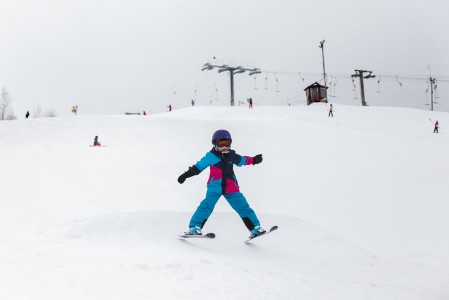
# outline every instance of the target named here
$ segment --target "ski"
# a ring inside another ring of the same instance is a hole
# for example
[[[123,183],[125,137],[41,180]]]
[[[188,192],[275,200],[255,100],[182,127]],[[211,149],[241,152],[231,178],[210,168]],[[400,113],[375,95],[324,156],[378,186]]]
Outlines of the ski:
[[[265,233],[252,237],[251,237],[244,242],[247,243],[256,238],[259,237],[266,235],[278,229],[278,226],[273,226],[270,230],[265,232]]]
[[[208,233],[204,235],[188,235],[190,234],[178,235],[178,236],[182,238],[202,238],[213,239],[215,238],[215,234],[213,233]]]

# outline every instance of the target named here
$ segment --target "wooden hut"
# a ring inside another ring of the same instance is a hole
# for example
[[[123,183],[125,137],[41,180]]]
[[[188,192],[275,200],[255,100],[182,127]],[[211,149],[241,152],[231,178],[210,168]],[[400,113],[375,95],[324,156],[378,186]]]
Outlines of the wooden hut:
[[[307,99],[307,105],[309,105],[315,102],[322,102],[327,103],[327,89],[329,88],[321,85],[317,82],[316,82],[303,89],[306,93]]]

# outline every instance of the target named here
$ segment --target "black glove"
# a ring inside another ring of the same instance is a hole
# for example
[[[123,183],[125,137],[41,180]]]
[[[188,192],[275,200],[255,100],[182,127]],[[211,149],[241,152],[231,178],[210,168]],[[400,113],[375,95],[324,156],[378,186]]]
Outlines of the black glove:
[[[187,177],[186,173],[184,173],[178,177],[178,182],[181,184],[183,184],[187,178]]]
[[[178,177],[178,181],[180,184],[184,183],[186,179],[199,174],[201,171],[195,166],[191,166],[193,167],[189,167],[189,170],[185,172],[181,175]]]
[[[254,156],[253,161],[253,165],[261,163],[263,159],[262,156],[262,154],[257,154],[259,155]]]

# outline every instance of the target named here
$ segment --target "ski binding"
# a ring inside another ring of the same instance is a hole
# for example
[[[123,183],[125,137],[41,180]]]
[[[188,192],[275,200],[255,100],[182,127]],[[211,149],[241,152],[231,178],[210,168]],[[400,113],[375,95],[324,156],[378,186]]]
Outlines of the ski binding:
[[[266,232],[256,236],[248,238],[245,242],[246,243],[247,243],[254,239],[268,234],[278,229],[278,226],[274,226],[268,231],[266,231]]]
[[[204,238],[213,239],[215,238],[215,234],[213,233],[208,233],[204,235],[191,235],[187,234],[179,235],[178,236],[182,238]]]

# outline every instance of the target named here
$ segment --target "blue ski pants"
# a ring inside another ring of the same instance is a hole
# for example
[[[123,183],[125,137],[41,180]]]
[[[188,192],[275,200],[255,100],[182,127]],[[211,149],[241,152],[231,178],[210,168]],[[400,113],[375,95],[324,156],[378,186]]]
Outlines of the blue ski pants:
[[[248,229],[251,230],[256,226],[261,225],[253,209],[249,205],[245,197],[239,192],[235,192],[237,193],[232,193],[223,195],[228,202],[231,206],[239,215]],[[203,227],[209,217],[212,213],[215,206],[222,194],[212,191],[207,191],[205,199],[202,201],[193,215],[190,221],[189,227],[198,226],[201,228]]]

